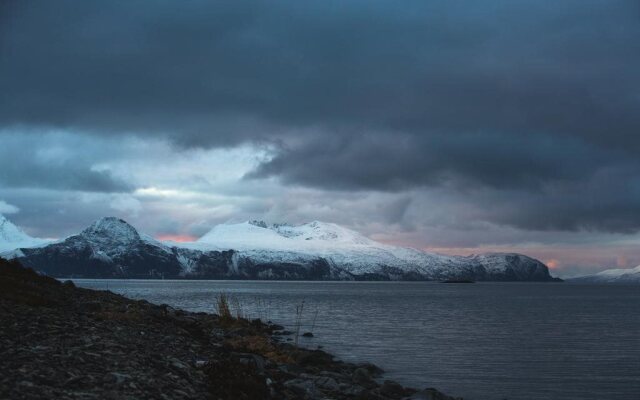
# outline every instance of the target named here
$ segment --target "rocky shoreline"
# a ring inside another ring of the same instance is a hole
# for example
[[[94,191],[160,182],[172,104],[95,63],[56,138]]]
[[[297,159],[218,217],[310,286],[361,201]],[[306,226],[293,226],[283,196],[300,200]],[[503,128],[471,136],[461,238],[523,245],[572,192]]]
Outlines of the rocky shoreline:
[[[219,399],[225,400],[302,399],[456,400],[433,389],[415,390],[382,378],[382,370],[371,364],[356,364],[339,361],[324,351],[299,348],[282,339],[280,325],[235,318],[224,318],[214,314],[185,312],[168,306],[133,300],[109,292],[77,288],[70,282],[63,283],[38,274],[15,263],[0,259],[0,395],[2,399]],[[212,297],[212,312],[216,302]]]

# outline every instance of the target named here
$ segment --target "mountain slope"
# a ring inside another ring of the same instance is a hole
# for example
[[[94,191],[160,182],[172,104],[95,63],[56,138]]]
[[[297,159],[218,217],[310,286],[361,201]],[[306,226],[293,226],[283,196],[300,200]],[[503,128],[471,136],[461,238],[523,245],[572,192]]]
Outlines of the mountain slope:
[[[2,215],[0,213],[0,252],[8,251],[24,247],[32,247],[41,245],[48,242],[46,239],[33,238],[25,233]]]
[[[609,269],[596,274],[569,279],[568,281],[578,283],[640,283],[640,266],[630,269]]]

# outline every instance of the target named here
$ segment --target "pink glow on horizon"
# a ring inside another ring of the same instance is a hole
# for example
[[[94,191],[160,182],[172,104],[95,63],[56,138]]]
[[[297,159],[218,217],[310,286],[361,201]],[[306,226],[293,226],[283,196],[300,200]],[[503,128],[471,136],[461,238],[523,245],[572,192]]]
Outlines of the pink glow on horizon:
[[[629,262],[627,258],[627,257],[621,255],[616,258],[616,266],[623,268],[629,267]]]
[[[197,238],[197,237],[189,235],[173,234],[161,234],[156,236],[156,239],[162,241],[184,242],[192,242],[198,239]]]
[[[547,265],[548,268],[553,270],[558,268],[560,264],[560,261],[556,259],[548,259],[550,260],[546,260],[542,261]]]

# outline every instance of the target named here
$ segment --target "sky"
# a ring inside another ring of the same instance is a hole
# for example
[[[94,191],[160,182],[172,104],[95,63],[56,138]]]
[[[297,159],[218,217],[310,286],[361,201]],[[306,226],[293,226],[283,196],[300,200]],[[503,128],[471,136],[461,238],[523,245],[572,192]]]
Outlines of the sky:
[[[544,260],[556,276],[573,276],[611,268],[629,268],[640,263],[640,2],[617,0],[533,0],[329,1],[315,2],[285,1],[10,1],[0,2],[0,212],[36,237],[60,237],[77,232],[99,217],[116,214],[153,236],[186,240],[199,237],[216,224],[254,219],[294,223],[316,220],[339,223],[380,241],[451,254],[469,254],[487,251],[518,251]]]

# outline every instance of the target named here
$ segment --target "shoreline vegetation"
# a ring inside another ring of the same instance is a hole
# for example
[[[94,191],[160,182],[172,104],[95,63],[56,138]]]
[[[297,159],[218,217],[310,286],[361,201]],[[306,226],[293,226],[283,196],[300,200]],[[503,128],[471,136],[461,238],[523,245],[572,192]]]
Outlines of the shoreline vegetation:
[[[111,292],[78,288],[71,281],[63,282],[41,275],[14,262],[0,260],[0,397],[15,399],[209,399],[231,400],[298,399],[457,400],[431,388],[419,390],[404,387],[383,377],[383,371],[370,363],[346,363],[321,350],[302,348],[286,341],[282,326],[256,319],[246,319],[225,293],[212,300],[212,314],[187,312],[164,305],[155,305],[143,300],[132,300]]]

